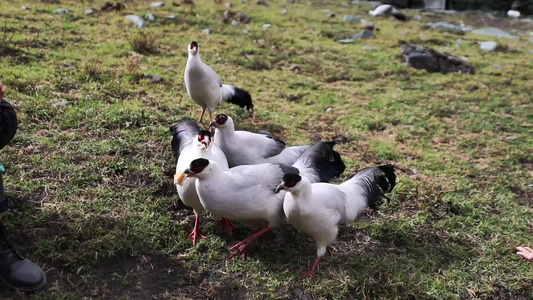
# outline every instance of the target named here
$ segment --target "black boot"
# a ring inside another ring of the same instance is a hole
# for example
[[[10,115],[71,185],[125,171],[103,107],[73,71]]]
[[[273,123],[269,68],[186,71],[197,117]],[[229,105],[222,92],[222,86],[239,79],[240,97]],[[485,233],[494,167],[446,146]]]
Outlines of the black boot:
[[[20,256],[7,239],[5,227],[0,220],[0,280],[10,287],[21,291],[28,292],[36,291],[42,288],[46,283],[46,277],[42,269],[32,262]]]

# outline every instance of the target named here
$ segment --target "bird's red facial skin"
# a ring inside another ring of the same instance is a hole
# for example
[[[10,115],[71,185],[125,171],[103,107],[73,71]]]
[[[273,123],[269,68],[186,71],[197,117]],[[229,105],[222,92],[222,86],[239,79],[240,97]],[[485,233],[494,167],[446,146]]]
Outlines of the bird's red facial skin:
[[[189,170],[193,173],[195,174],[200,173],[203,171],[206,166],[207,165],[192,165],[194,166],[190,166]]]
[[[284,186],[288,188],[290,188],[294,187],[297,183],[298,182],[292,181],[284,181]]]
[[[198,136],[198,140],[199,142],[204,144],[206,147],[209,146],[209,145],[211,141],[209,136],[204,134],[199,134]]]
[[[190,44],[190,48],[192,51],[195,47],[193,44]]]

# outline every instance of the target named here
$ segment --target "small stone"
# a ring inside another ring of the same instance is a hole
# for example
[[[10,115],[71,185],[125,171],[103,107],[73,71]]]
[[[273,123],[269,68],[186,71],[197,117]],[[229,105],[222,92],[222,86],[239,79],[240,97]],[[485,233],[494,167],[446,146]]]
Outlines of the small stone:
[[[410,125],[404,125],[401,127],[405,129],[414,130],[415,128],[415,126],[413,125],[408,124]]]
[[[512,80],[507,79],[503,81],[502,84],[506,86],[510,86],[512,84]]]
[[[349,142],[350,139],[346,136],[341,134],[339,134],[335,136],[334,135],[333,140],[338,144]]]
[[[330,13],[326,16],[329,18],[332,18],[336,16],[334,13]]]
[[[330,107],[328,107],[325,111],[326,113],[330,113],[333,109]]]
[[[55,14],[67,14],[72,13],[72,10],[68,9],[57,9],[52,12]]]
[[[287,15],[288,11],[287,9],[283,9],[281,12],[282,15]]]
[[[295,0],[285,0],[285,3],[289,3],[292,4],[296,2]]]
[[[147,13],[145,16],[146,19],[152,22],[155,21],[155,16],[151,13]]]
[[[343,18],[343,20],[351,23],[360,23],[361,21],[360,19],[354,16],[346,15],[344,15]]]
[[[375,29],[374,28],[374,23],[363,19],[362,21],[361,19],[361,23],[364,29],[371,30]]]
[[[344,2],[340,4],[342,5],[341,6],[345,8],[349,8],[350,6],[348,3]]]
[[[224,6],[228,8],[234,7],[233,6],[233,4],[231,3],[225,3]]]
[[[291,65],[291,66],[287,68],[287,70],[293,72],[301,69],[300,68],[298,65]]]
[[[55,107],[63,106],[69,103],[69,101],[63,101],[61,102],[53,103],[52,106]]]
[[[255,3],[258,5],[262,5],[266,7],[268,7],[268,3],[264,0],[259,0]]]
[[[263,30],[267,30],[267,29],[271,28],[272,25],[270,24],[263,24],[262,27]]]
[[[377,48],[370,46],[363,46],[363,49],[369,51],[377,51]]]
[[[498,45],[498,43],[494,41],[485,41],[480,43],[480,49],[487,51],[495,51],[497,49]]]
[[[85,11],[85,15],[89,16],[94,14],[98,12],[94,9],[88,9]]]
[[[62,66],[70,68],[71,67],[75,67],[76,65],[75,63],[63,62]]]
[[[317,142],[321,140],[322,140],[323,137],[322,134],[318,133],[315,133],[313,139],[315,139],[313,140]]]
[[[209,28],[205,28],[202,32],[206,35],[207,35],[211,34],[211,30]]]
[[[51,3],[54,4],[60,4],[61,3],[60,0],[52,0]]]
[[[373,37],[373,31],[371,30],[365,29],[365,30],[352,36],[351,38],[354,39],[369,39]]]
[[[164,18],[167,20],[174,21],[178,19],[179,18],[175,15],[169,15]]]
[[[507,32],[497,28],[489,27],[487,28],[483,28],[474,30],[471,32],[475,34],[484,35],[498,37],[512,39],[517,39],[520,37],[513,35],[512,35]]]
[[[533,54],[533,49],[529,49],[530,54]]]
[[[233,15],[233,13],[228,10],[226,10],[223,12],[223,16],[224,20],[226,20],[230,19]]]
[[[155,84],[160,83],[166,82],[165,81],[165,79],[161,77],[156,75],[152,75],[148,74],[149,75],[145,75],[144,78],[150,80],[150,82]]]
[[[31,10],[31,8],[26,6],[22,6],[21,10],[22,9],[23,10],[27,10],[27,11]]]
[[[238,26],[238,22],[236,20],[232,20],[231,25],[235,27]]]
[[[340,39],[342,40],[337,40],[337,43],[344,44],[352,44],[356,42],[356,40],[352,39]]]
[[[428,24],[429,28],[452,33],[460,35],[464,35],[466,33],[465,32],[462,27],[452,24],[448,22],[444,22],[440,21],[442,22],[430,23]]]
[[[505,140],[511,141],[512,140],[516,140],[520,138],[517,136],[508,136],[510,137],[506,137]]]
[[[146,24],[144,19],[136,15],[126,15],[125,18],[131,21],[139,28],[144,28]]]
[[[239,38],[238,38],[236,39],[235,40],[235,41],[240,43],[244,42],[244,40]]]
[[[467,90],[469,92],[471,92],[479,89],[479,86],[477,85],[472,85],[468,87]]]
[[[180,5],[180,4],[176,2],[172,2],[172,6],[179,7]]]
[[[166,4],[163,2],[152,2],[150,5],[150,7],[154,8],[161,7],[162,7]]]
[[[249,34],[249,31],[247,30],[243,30],[243,33],[247,35]]]
[[[499,65],[493,65],[493,68],[497,69],[501,69],[501,66]]]
[[[236,17],[239,22],[246,24],[250,22],[250,18],[245,14],[242,12],[238,12],[235,17]]]

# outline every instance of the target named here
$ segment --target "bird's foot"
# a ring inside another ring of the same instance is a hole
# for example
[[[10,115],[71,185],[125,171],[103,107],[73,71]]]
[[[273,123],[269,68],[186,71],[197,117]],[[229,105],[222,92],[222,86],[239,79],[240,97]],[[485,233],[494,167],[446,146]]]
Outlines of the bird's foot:
[[[196,245],[199,238],[206,239],[208,239],[208,237],[200,233],[200,229],[199,228],[195,226],[195,227],[191,233],[187,235],[187,238],[192,238],[193,240],[193,245]]]
[[[224,218],[222,218],[221,221],[221,229],[224,230],[224,229],[227,230],[227,231],[230,236],[234,235],[232,233],[232,229],[237,228],[231,220]]]
[[[327,246],[326,251],[330,256],[334,255],[332,254],[333,248],[331,246]]]
[[[227,259],[231,259],[239,255],[242,255],[243,259],[246,259],[247,253],[248,253],[250,244],[252,243],[254,239],[252,239],[253,236],[247,238],[236,244],[230,248],[231,252]]]
[[[306,271],[300,271],[301,279],[309,278],[314,279],[315,279],[315,271],[313,270],[310,270]]]

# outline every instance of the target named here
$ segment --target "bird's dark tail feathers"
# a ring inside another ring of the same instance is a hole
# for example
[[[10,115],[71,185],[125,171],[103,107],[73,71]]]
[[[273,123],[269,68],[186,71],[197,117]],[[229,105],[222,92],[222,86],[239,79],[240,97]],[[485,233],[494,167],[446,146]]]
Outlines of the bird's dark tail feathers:
[[[293,166],[300,170],[300,174],[307,177],[312,182],[327,182],[333,178],[337,177],[343,173],[346,167],[338,152],[333,149],[335,142],[317,142],[306,150],[300,157]]]
[[[173,138],[171,144],[174,156],[177,160],[183,148],[187,145],[192,142],[193,138],[200,132],[200,129],[195,121],[189,118],[185,117],[180,120],[170,125],[170,131],[173,135]]]
[[[377,209],[382,203],[383,198],[386,198],[384,194],[392,191],[396,184],[396,176],[394,170],[394,166],[390,164],[380,166],[365,168],[356,173],[353,177],[359,177],[357,183],[364,189],[367,196],[367,206],[373,209]]]
[[[226,99],[223,99],[224,101],[237,105],[242,108],[246,108],[248,111],[253,112],[254,107],[252,101],[251,95],[246,91],[242,89],[232,86],[228,85],[224,85],[223,89],[225,89],[229,88],[233,89],[233,93]]]
[[[407,16],[400,12],[395,12],[391,14],[397,19],[401,21],[408,21],[408,17]]]

